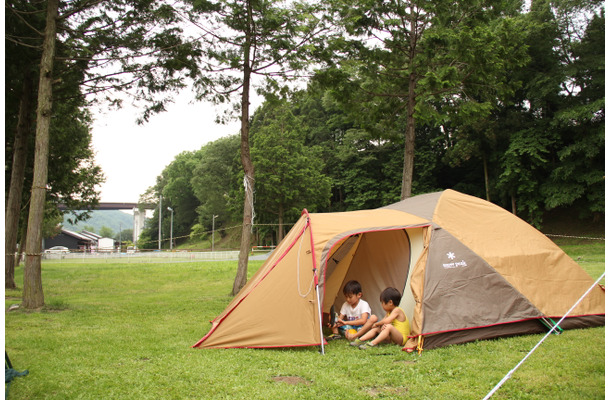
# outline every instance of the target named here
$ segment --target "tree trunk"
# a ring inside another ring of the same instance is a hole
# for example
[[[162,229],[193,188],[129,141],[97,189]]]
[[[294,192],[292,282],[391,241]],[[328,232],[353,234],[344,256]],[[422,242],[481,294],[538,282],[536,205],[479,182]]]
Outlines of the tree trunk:
[[[19,220],[26,222],[19,225],[19,231],[20,237],[17,257],[16,264],[16,268],[20,265],[23,260],[23,254],[26,246],[27,240],[27,222],[29,214],[29,211],[27,207],[21,209],[21,214],[24,216]]]
[[[16,249],[21,205],[25,174],[25,170],[27,158],[27,148],[28,138],[31,126],[31,118],[30,118],[32,90],[33,85],[30,71],[24,74],[23,90],[20,101],[18,121],[14,143],[11,177],[7,202],[6,206],[5,225],[5,289],[12,289],[16,288],[14,277],[15,264],[16,260]]]
[[[416,98],[415,94],[416,78],[414,73],[411,73],[409,79],[409,90],[407,102],[407,125],[405,135],[405,142],[402,183],[401,200],[411,197],[412,192],[413,171],[414,163],[415,137],[415,120],[414,115]]]
[[[278,245],[283,239],[284,235],[284,229],[283,216],[284,212],[282,203],[279,207],[278,224],[278,230],[277,241]]]
[[[485,156],[483,156],[483,157],[484,176],[486,195],[486,200],[490,202],[491,202],[490,194],[489,181],[488,165],[487,160]]]
[[[254,213],[253,207],[254,179],[254,167],[251,160],[249,142],[249,94],[251,73],[250,58],[252,35],[251,29],[252,25],[252,11],[250,1],[247,2],[248,14],[248,28],[246,35],[244,49],[243,76],[243,88],[241,102],[241,138],[240,149],[242,166],[245,174],[244,181],[245,191],[242,229],[238,267],[233,287],[232,295],[236,295],[245,284],[247,280],[247,275],[248,259],[250,251],[252,228],[252,221]]]
[[[511,198],[512,212],[514,215],[517,215],[517,209],[516,200],[516,196],[513,194],[511,194]]]
[[[52,109],[52,77],[56,35],[56,26],[59,0],[48,0],[47,4],[46,23],[40,67],[40,73],[36,127],[36,140],[33,179],[27,232],[26,257],[24,272],[23,307],[27,309],[35,309],[44,306],[44,297],[42,288],[41,267],[42,228],[43,224],[48,172],[49,137]]]
[[[405,135],[405,143],[403,169],[402,185],[401,190],[401,200],[409,198],[412,193],[414,162],[415,140],[415,113],[416,95],[415,91],[417,82],[417,78],[415,72],[411,72],[409,76],[407,106],[407,123]],[[410,23],[411,27],[409,34],[409,58],[412,63],[416,55],[416,49],[418,38],[418,30],[414,28],[417,24],[415,13],[411,13],[411,19]]]

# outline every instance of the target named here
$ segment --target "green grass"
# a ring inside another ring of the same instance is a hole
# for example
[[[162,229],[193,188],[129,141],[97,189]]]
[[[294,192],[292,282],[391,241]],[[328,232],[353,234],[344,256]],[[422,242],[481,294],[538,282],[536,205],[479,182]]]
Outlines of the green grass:
[[[600,277],[605,270],[605,242],[595,242],[588,244],[569,244],[561,246],[566,253],[575,260],[596,280]],[[605,280],[605,276],[600,283],[604,284]]]
[[[427,399],[481,399],[526,355],[543,335],[532,335],[471,343],[424,351],[421,355],[404,353],[396,346],[384,346],[365,352],[347,345],[346,341],[333,341],[326,348],[327,354],[323,356],[314,348],[252,350],[248,349],[195,349],[189,348],[209,330],[210,322],[228,303],[236,262],[203,262],[170,264],[54,263],[42,264],[46,307],[38,312],[13,311],[5,313],[5,347],[16,370],[29,369],[29,376],[16,378],[10,388],[10,399],[312,399],[339,398],[364,399],[400,398]],[[551,335],[492,398],[497,399],[544,399],[559,398],[592,399],[604,398],[604,345],[605,327],[565,331],[561,336]],[[565,248],[595,279],[604,268],[604,244]],[[21,290],[8,290],[6,294],[6,307],[20,302]],[[262,262],[251,262],[249,268],[251,274]],[[17,268],[16,282],[22,282],[22,268]]]

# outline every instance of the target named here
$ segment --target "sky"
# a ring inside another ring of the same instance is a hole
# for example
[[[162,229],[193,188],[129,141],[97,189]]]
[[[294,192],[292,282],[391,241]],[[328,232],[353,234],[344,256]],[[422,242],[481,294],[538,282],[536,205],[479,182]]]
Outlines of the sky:
[[[156,178],[163,170],[181,152],[198,150],[207,143],[228,135],[239,133],[240,126],[238,121],[225,125],[215,124],[214,119],[222,110],[209,103],[204,102],[189,104],[192,97],[191,92],[187,91],[180,94],[164,113],[152,116],[145,125],[137,125],[135,121],[142,112],[126,102],[123,108],[119,110],[94,111],[95,120],[92,129],[92,144],[97,165],[101,167],[107,180],[99,187],[101,191],[100,202],[137,202],[141,194],[156,183]]]

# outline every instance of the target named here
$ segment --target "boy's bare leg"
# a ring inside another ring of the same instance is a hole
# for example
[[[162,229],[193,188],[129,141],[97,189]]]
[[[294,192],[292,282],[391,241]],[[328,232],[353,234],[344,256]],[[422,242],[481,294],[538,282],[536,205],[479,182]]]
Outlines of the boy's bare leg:
[[[373,328],[371,329],[359,338],[362,341],[364,341],[372,339],[376,337],[380,332],[380,328]]]
[[[376,345],[382,342],[389,342],[397,344],[402,344],[403,338],[401,333],[391,324],[388,324],[383,326],[380,333],[375,339],[371,341],[371,345]]]
[[[362,336],[369,332],[374,323],[378,322],[378,317],[374,314],[370,316],[370,317],[358,332],[350,337],[346,337],[350,340],[354,340],[360,338],[360,340],[365,340],[361,338],[363,337]]]

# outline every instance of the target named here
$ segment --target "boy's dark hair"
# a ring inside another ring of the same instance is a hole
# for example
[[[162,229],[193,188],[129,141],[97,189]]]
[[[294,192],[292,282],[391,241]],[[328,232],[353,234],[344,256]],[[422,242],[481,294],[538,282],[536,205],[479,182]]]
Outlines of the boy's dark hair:
[[[345,295],[351,295],[349,294],[357,295],[357,294],[362,292],[362,290],[361,286],[359,282],[355,280],[349,280],[345,285],[343,289],[344,296]]]
[[[386,304],[391,300],[392,300],[394,306],[399,306],[401,299],[402,296],[398,290],[392,287],[387,287],[380,295],[380,301]]]

